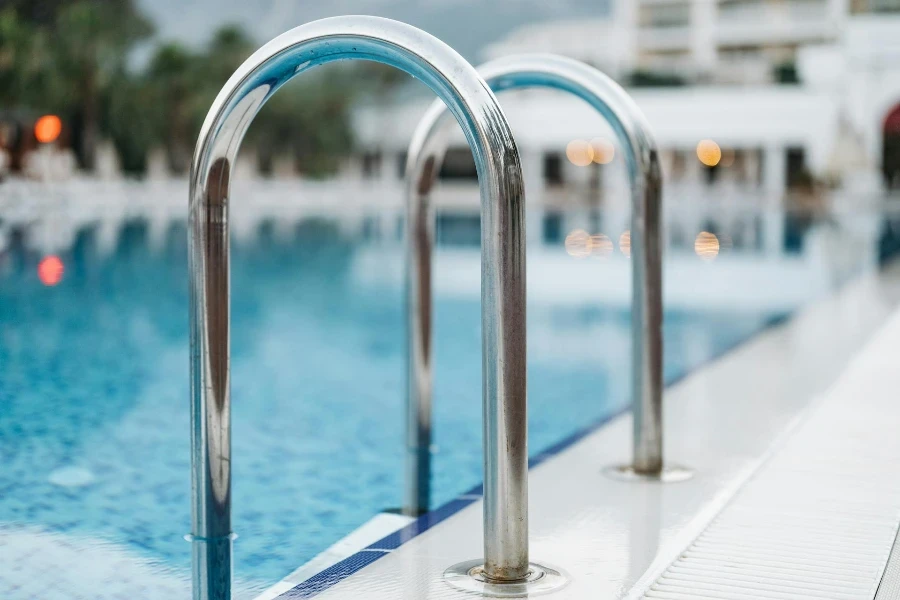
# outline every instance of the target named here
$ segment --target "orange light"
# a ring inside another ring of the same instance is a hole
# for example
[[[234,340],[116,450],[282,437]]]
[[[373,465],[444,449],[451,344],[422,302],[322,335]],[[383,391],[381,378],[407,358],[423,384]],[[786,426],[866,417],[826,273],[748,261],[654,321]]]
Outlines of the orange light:
[[[609,256],[613,251],[613,243],[611,239],[604,234],[595,234],[590,237],[590,250],[593,257],[598,258],[604,258]]]
[[[590,142],[593,152],[593,161],[598,164],[608,164],[613,161],[615,154],[615,146],[607,140],[603,138],[595,138]]]
[[[61,281],[64,271],[64,265],[62,261],[58,256],[51,255],[42,259],[38,266],[38,276],[41,282],[46,286],[55,286]]]
[[[575,229],[566,237],[565,244],[566,251],[569,255],[578,258],[584,258],[591,254],[591,237],[586,231],[579,229]]]
[[[627,257],[631,257],[631,247],[630,230],[625,230],[620,236],[618,241],[620,252]]]
[[[711,261],[715,259],[720,250],[720,246],[719,241],[716,235],[710,232],[702,231],[696,237],[694,246],[695,252],[700,258],[706,261]]]
[[[46,115],[39,118],[36,122],[34,128],[34,135],[38,142],[43,143],[49,143],[55,141],[61,133],[62,125],[60,118],[55,115]]]
[[[696,149],[698,159],[706,166],[711,167],[718,165],[722,157],[722,151],[718,144],[712,140],[707,139],[699,142]]]
[[[577,166],[586,166],[591,164],[594,159],[594,154],[593,149],[590,143],[584,140],[574,140],[567,145],[566,153],[570,162]]]

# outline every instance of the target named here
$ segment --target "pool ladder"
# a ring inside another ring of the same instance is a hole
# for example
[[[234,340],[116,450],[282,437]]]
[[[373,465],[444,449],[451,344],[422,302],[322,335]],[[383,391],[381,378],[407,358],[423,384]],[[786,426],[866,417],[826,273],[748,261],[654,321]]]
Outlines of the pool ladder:
[[[604,73],[579,61],[553,54],[526,54],[497,59],[478,68],[479,73],[494,92],[534,87],[561,90],[584,100],[608,121],[623,148],[632,191],[631,244],[632,270],[632,352],[633,454],[631,464],[610,466],[605,472],[616,478],[677,482],[691,477],[691,470],[664,463],[662,416],[663,372],[661,218],[662,180],[657,147],[643,114],[626,92]],[[440,100],[434,102],[416,127],[407,155],[407,248],[406,271],[407,303],[407,471],[403,513],[414,516],[428,511],[430,504],[432,425],[432,304],[432,255],[435,219],[431,195],[447,146],[446,107]]]
[[[194,600],[230,600],[232,582],[231,465],[229,202],[233,164],[244,134],[263,103],[285,83],[307,69],[336,60],[357,59],[376,60],[396,67],[427,83],[460,124],[475,158],[481,191],[483,428],[484,432],[484,558],[450,567],[445,575],[451,585],[490,595],[547,591],[566,584],[562,572],[529,561],[528,542],[525,290],[525,215],[523,175],[513,136],[494,95],[477,71],[448,46],[417,28],[386,19],[357,16],[325,19],[306,24],[277,37],[253,54],[224,85],[205,119],[193,157],[190,178],[189,226],[191,371],[192,526],[191,530]],[[620,88],[584,65],[553,57],[531,58],[491,66],[487,74],[496,85],[543,85],[563,89],[585,98],[610,120],[629,152],[628,165],[634,188],[632,242],[635,270],[635,456],[629,472],[658,478],[663,470],[661,426],[662,349],[659,226],[659,169],[655,146],[632,104]],[[428,196],[441,152],[428,154],[424,146],[434,125],[421,125],[410,154],[418,193],[411,199],[410,314],[410,419],[415,440],[410,445],[420,458],[429,462],[431,382],[430,257],[433,226]],[[415,464],[417,499],[406,508],[421,511],[427,488],[426,464]]]

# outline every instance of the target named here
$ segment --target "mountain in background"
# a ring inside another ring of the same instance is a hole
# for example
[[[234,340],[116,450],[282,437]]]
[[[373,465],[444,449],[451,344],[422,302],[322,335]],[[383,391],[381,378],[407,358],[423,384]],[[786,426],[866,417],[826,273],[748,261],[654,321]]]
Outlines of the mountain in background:
[[[478,64],[483,58],[480,51],[486,46],[522,25],[545,21],[603,17],[608,13],[608,0],[138,0],[141,9],[156,23],[158,38],[178,40],[190,45],[198,45],[207,41],[212,33],[223,24],[234,23],[241,25],[260,44],[291,28],[306,22],[326,17],[351,14],[367,14],[391,18],[412,24],[433,34],[453,47],[471,62]]]

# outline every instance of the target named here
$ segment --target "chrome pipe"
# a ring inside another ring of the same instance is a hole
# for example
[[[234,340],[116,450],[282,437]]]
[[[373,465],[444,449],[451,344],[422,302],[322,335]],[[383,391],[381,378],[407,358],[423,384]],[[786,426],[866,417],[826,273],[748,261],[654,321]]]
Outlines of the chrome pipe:
[[[600,71],[576,60],[549,54],[534,54],[502,58],[479,67],[479,72],[495,92],[532,87],[552,88],[570,93],[586,101],[608,121],[623,148],[632,192],[631,245],[633,280],[632,303],[632,394],[634,423],[632,464],[627,469],[642,477],[662,477],[664,473],[662,413],[663,366],[661,240],[660,218],[661,214],[662,182],[657,146],[642,112],[620,86]],[[407,275],[410,304],[407,329],[409,352],[408,424],[416,426],[408,434],[410,460],[430,461],[430,456],[420,444],[430,443],[429,435],[432,395],[431,332],[431,269],[434,219],[431,192],[447,147],[446,130],[441,121],[446,109],[437,101],[429,109],[416,128],[407,156],[407,205],[409,220]],[[417,473],[429,473],[428,465],[411,465],[408,471],[406,511],[411,513],[425,511],[427,481],[412,479]],[[502,513],[504,507],[485,503],[485,511]],[[493,515],[486,515],[486,522],[495,520]]]
[[[528,558],[526,409],[524,189],[518,153],[510,129],[492,92],[471,65],[441,41],[411,26],[382,18],[356,16],[325,19],[300,26],[272,40],[251,56],[226,83],[206,116],[193,157],[190,175],[189,244],[190,283],[192,498],[193,592],[194,600],[226,600],[231,597],[232,565],[231,484],[229,241],[228,209],[233,165],[243,136],[262,105],[282,85],[303,71],[335,60],[364,59],[390,64],[422,80],[434,91],[460,123],[474,154],[480,182],[482,209],[482,328],[483,400],[491,434],[491,460],[486,463],[485,478],[496,497],[490,502],[509,507],[484,529],[492,535],[486,570],[492,580],[521,580],[529,571]]]

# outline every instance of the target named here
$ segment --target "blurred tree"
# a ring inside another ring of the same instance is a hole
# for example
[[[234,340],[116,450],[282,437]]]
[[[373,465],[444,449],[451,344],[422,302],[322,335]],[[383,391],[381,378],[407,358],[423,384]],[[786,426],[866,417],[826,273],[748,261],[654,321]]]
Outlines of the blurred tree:
[[[357,74],[356,81],[366,92],[375,94],[377,98],[382,99],[397,88],[401,84],[412,79],[408,74],[395,67],[372,61],[361,61],[354,65]]]
[[[57,13],[63,6],[72,2],[72,0],[4,0],[5,6],[16,12],[20,18],[37,26],[53,26],[55,22]]]
[[[166,43],[159,47],[151,58],[143,78],[143,97],[151,100],[144,105],[143,119],[151,123],[151,128],[155,135],[148,136],[140,142],[161,146],[165,149],[169,168],[175,173],[184,174],[189,168],[192,148],[207,112],[220,89],[235,70],[252,52],[255,45],[237,25],[228,25],[217,31],[203,52],[195,52],[175,42]]]
[[[131,0],[80,0],[61,5],[56,15],[53,37],[57,68],[55,74],[63,84],[65,97],[70,104],[71,116],[76,124],[75,131],[76,152],[82,167],[90,170],[94,167],[96,147],[101,129],[101,105],[103,96],[114,93],[110,86],[126,71],[126,61],[129,51],[136,43],[150,35],[153,30],[149,21],[137,11]]]
[[[191,151],[210,105],[226,81],[257,46],[237,24],[218,29],[204,49],[192,50],[176,43],[162,43],[152,54],[144,70],[129,69],[128,58],[135,46],[152,34],[152,26],[136,7],[136,0],[5,0],[0,11],[0,110],[23,108],[29,114],[51,110],[62,116],[82,168],[93,169],[99,135],[111,137],[126,172],[143,173],[151,147],[164,147],[170,168],[178,174],[188,170]],[[349,107],[363,94],[382,100],[406,77],[401,71],[376,63],[356,62],[351,65],[335,65],[309,73],[285,86],[264,106],[248,133],[246,148],[257,152],[262,167],[270,172],[276,155],[291,155],[297,172],[320,177],[336,170],[352,147]]]
[[[279,154],[293,156],[296,170],[310,176],[319,177],[334,172],[351,146],[349,108],[354,92],[353,79],[356,74],[349,68],[334,65],[324,70],[308,73],[287,84],[269,99],[253,122],[248,132],[245,146],[248,151],[256,152],[259,166],[263,173],[272,173],[275,156]],[[226,26],[216,32],[209,44],[201,62],[202,75],[197,75],[205,84],[205,92],[199,100],[194,122],[195,138],[210,106],[218,92],[238,67],[252,54],[257,46],[236,26]]]
[[[222,27],[215,32],[207,47],[205,54],[203,58],[207,82],[215,86],[217,92],[233,73],[253,52],[257,46],[238,25],[230,24]]]
[[[197,87],[196,75],[199,71],[197,67],[198,58],[183,47],[175,43],[170,43],[160,47],[151,60],[146,76],[146,85],[148,96],[152,97],[156,110],[146,115],[147,122],[154,122],[154,128],[158,135],[155,141],[165,148],[170,169],[176,173],[185,173],[189,167],[191,143],[196,134],[191,111],[196,95],[201,92]]]
[[[278,154],[292,155],[295,171],[313,177],[322,177],[335,172],[352,148],[352,139],[349,109],[354,97],[351,81],[352,72],[336,64],[319,71],[311,72],[286,84],[263,107],[247,134],[248,145],[257,149],[260,170],[267,174],[272,171],[274,157]]]
[[[56,96],[52,90],[55,79],[52,68],[53,56],[46,31],[21,18],[13,8],[7,8],[0,11],[0,104],[7,108],[28,107],[47,110],[52,108],[52,97]]]
[[[148,154],[151,148],[159,146],[164,138],[163,130],[165,122],[164,109],[158,99],[156,91],[150,86],[146,77],[133,75],[126,72],[119,72],[112,79],[111,93],[105,96],[102,112],[104,116],[104,131],[111,139],[118,153],[123,170],[127,173],[138,175],[146,171]]]

